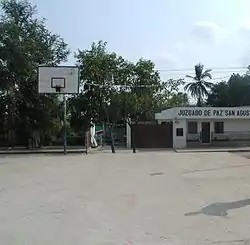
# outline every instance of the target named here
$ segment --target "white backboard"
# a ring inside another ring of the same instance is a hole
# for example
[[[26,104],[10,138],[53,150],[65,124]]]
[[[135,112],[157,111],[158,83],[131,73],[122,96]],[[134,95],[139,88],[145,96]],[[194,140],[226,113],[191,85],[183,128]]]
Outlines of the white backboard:
[[[74,94],[79,93],[79,68],[74,66],[61,66],[55,67],[43,66],[39,66],[38,69],[38,93],[53,93],[70,94]],[[61,86],[60,92],[56,91],[55,86]]]

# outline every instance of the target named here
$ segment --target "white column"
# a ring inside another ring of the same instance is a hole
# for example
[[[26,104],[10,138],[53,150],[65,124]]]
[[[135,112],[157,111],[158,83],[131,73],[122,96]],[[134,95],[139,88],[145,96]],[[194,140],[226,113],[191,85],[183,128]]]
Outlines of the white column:
[[[187,144],[186,131],[187,133],[187,121],[185,120],[173,120],[173,148],[175,149],[179,149],[186,148]],[[182,128],[183,130],[183,136],[177,136],[176,133],[176,129],[178,128]]]
[[[131,148],[131,129],[128,123],[126,125],[126,146],[127,148]]]

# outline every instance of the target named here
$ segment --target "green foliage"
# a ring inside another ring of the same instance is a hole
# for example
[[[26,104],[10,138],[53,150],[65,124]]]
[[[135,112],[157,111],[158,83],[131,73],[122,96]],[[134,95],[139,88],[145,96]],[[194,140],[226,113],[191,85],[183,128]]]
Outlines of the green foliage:
[[[29,140],[36,132],[36,137],[40,137],[42,141],[61,134],[63,106],[57,95],[38,95],[37,90],[37,66],[42,65],[56,66],[67,60],[69,52],[67,45],[60,36],[52,33],[46,28],[45,20],[37,18],[36,7],[24,0],[0,0],[2,14],[0,18],[0,119],[1,136],[8,134],[9,145],[14,139],[27,146]],[[90,49],[79,50],[75,56],[77,65],[80,67],[81,93],[70,97],[68,101],[69,119],[68,131],[74,134],[83,134],[90,124],[104,122],[110,125],[122,122],[136,123],[141,120],[152,120],[156,112],[171,106],[179,106],[188,103],[187,95],[179,92],[179,86],[184,82],[180,80],[171,80],[163,82],[152,61],[141,59],[134,63],[127,60],[115,53],[107,51],[107,43],[100,41],[97,43],[93,43]]]
[[[83,89],[80,95],[71,100],[77,105],[77,100],[84,100],[83,97],[90,102],[85,104],[85,108],[80,109],[85,116],[83,120],[95,122],[98,121],[118,121],[124,119],[124,117],[131,116],[135,117],[138,113],[142,114],[145,110],[149,108],[149,98],[153,96],[154,92],[158,89],[160,80],[158,73],[154,71],[154,64],[150,61],[139,60],[136,64],[131,63],[114,53],[107,52],[106,43],[100,41],[97,43],[93,43],[90,50],[79,51],[77,55],[76,55],[80,69],[82,85],[88,84],[87,90]]]
[[[78,53],[75,55],[77,59],[77,64],[80,68],[81,92],[80,94],[71,98],[69,102],[71,110],[71,124],[75,131],[81,130],[85,130],[91,123],[95,123],[101,121],[109,121],[109,116],[108,109],[110,102],[111,95],[114,90],[114,75],[116,72],[120,57],[119,57],[114,53],[109,53],[106,48],[106,43],[101,41],[97,43],[93,43],[90,50],[78,50]]]
[[[131,124],[136,123],[140,120],[150,120],[154,119],[154,113],[171,106],[180,106],[188,103],[187,95],[179,92],[179,86],[183,84],[183,80],[174,80],[172,79],[167,82],[162,82],[158,72],[155,69],[154,63],[150,60],[145,60],[141,59],[135,63],[129,62],[122,57],[108,51],[105,42],[100,41],[97,43],[93,43],[89,50],[79,50],[76,55],[77,63],[80,67],[81,83],[82,90],[80,94],[70,99],[71,117],[71,124],[75,131],[84,130],[92,123],[102,122],[113,123],[125,121]]]
[[[195,66],[195,76],[191,76],[187,75],[186,77],[193,79],[194,81],[189,83],[185,86],[185,90],[191,93],[191,96],[197,99],[197,106],[201,106],[203,101],[203,98],[207,96],[209,92],[207,91],[214,85],[211,83],[206,81],[206,78],[212,79],[211,71],[213,70],[209,69],[204,71],[204,65],[203,65],[199,63],[196,65]]]
[[[163,83],[162,86],[160,94],[158,96],[158,106],[160,110],[163,110],[167,108],[177,107],[186,106],[189,104],[189,100],[187,94],[179,91],[180,86],[184,85],[184,80],[182,79],[176,79],[178,80],[173,79],[169,79],[168,81]]]
[[[1,5],[3,13],[0,20],[0,86],[2,99],[7,103],[0,108],[5,112],[1,114],[1,121],[5,122],[5,130],[9,131],[15,131],[15,135],[23,139],[23,135],[28,136],[24,140],[27,144],[27,138],[32,135],[34,130],[38,130],[49,135],[54,130],[58,120],[58,107],[59,103],[57,97],[53,96],[38,95],[37,90],[37,68],[39,64],[56,65],[63,61],[66,61],[69,51],[66,44],[60,36],[51,33],[46,27],[44,20],[39,20],[36,16],[36,7],[26,1],[8,0],[2,0]]]
[[[131,123],[136,123],[140,120],[148,120],[153,118],[155,110],[157,110],[158,100],[158,95],[162,87],[161,80],[159,74],[155,69],[153,61],[140,59],[137,63],[129,65],[131,71],[129,71],[132,76],[128,76],[128,78],[126,81],[126,85],[127,88],[124,94],[123,92],[124,106],[124,112],[125,118]]]
[[[207,100],[207,104],[209,105],[216,106],[243,106],[250,105],[250,75],[246,74],[246,75],[233,74],[230,78],[228,82],[221,82],[213,86]]]

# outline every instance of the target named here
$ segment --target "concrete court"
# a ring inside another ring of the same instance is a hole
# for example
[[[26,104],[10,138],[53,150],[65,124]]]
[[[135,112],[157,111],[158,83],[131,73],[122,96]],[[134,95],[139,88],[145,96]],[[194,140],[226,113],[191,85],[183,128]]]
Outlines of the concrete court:
[[[200,244],[250,244],[250,160],[234,154],[226,153],[193,153],[155,152],[143,152],[135,154],[122,152],[116,154],[102,153],[89,155],[49,156],[44,155],[0,156],[0,245],[117,245]]]

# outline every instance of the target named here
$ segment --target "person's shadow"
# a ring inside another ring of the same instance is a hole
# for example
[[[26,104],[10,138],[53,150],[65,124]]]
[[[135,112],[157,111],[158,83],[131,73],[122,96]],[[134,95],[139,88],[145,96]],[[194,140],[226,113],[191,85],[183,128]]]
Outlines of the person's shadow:
[[[215,203],[208,206],[204,207],[199,211],[195,212],[186,213],[185,216],[191,216],[201,214],[212,216],[217,216],[224,217],[228,216],[228,210],[243,208],[244,207],[250,205],[250,199],[245,199],[247,200],[243,200],[225,203]]]

